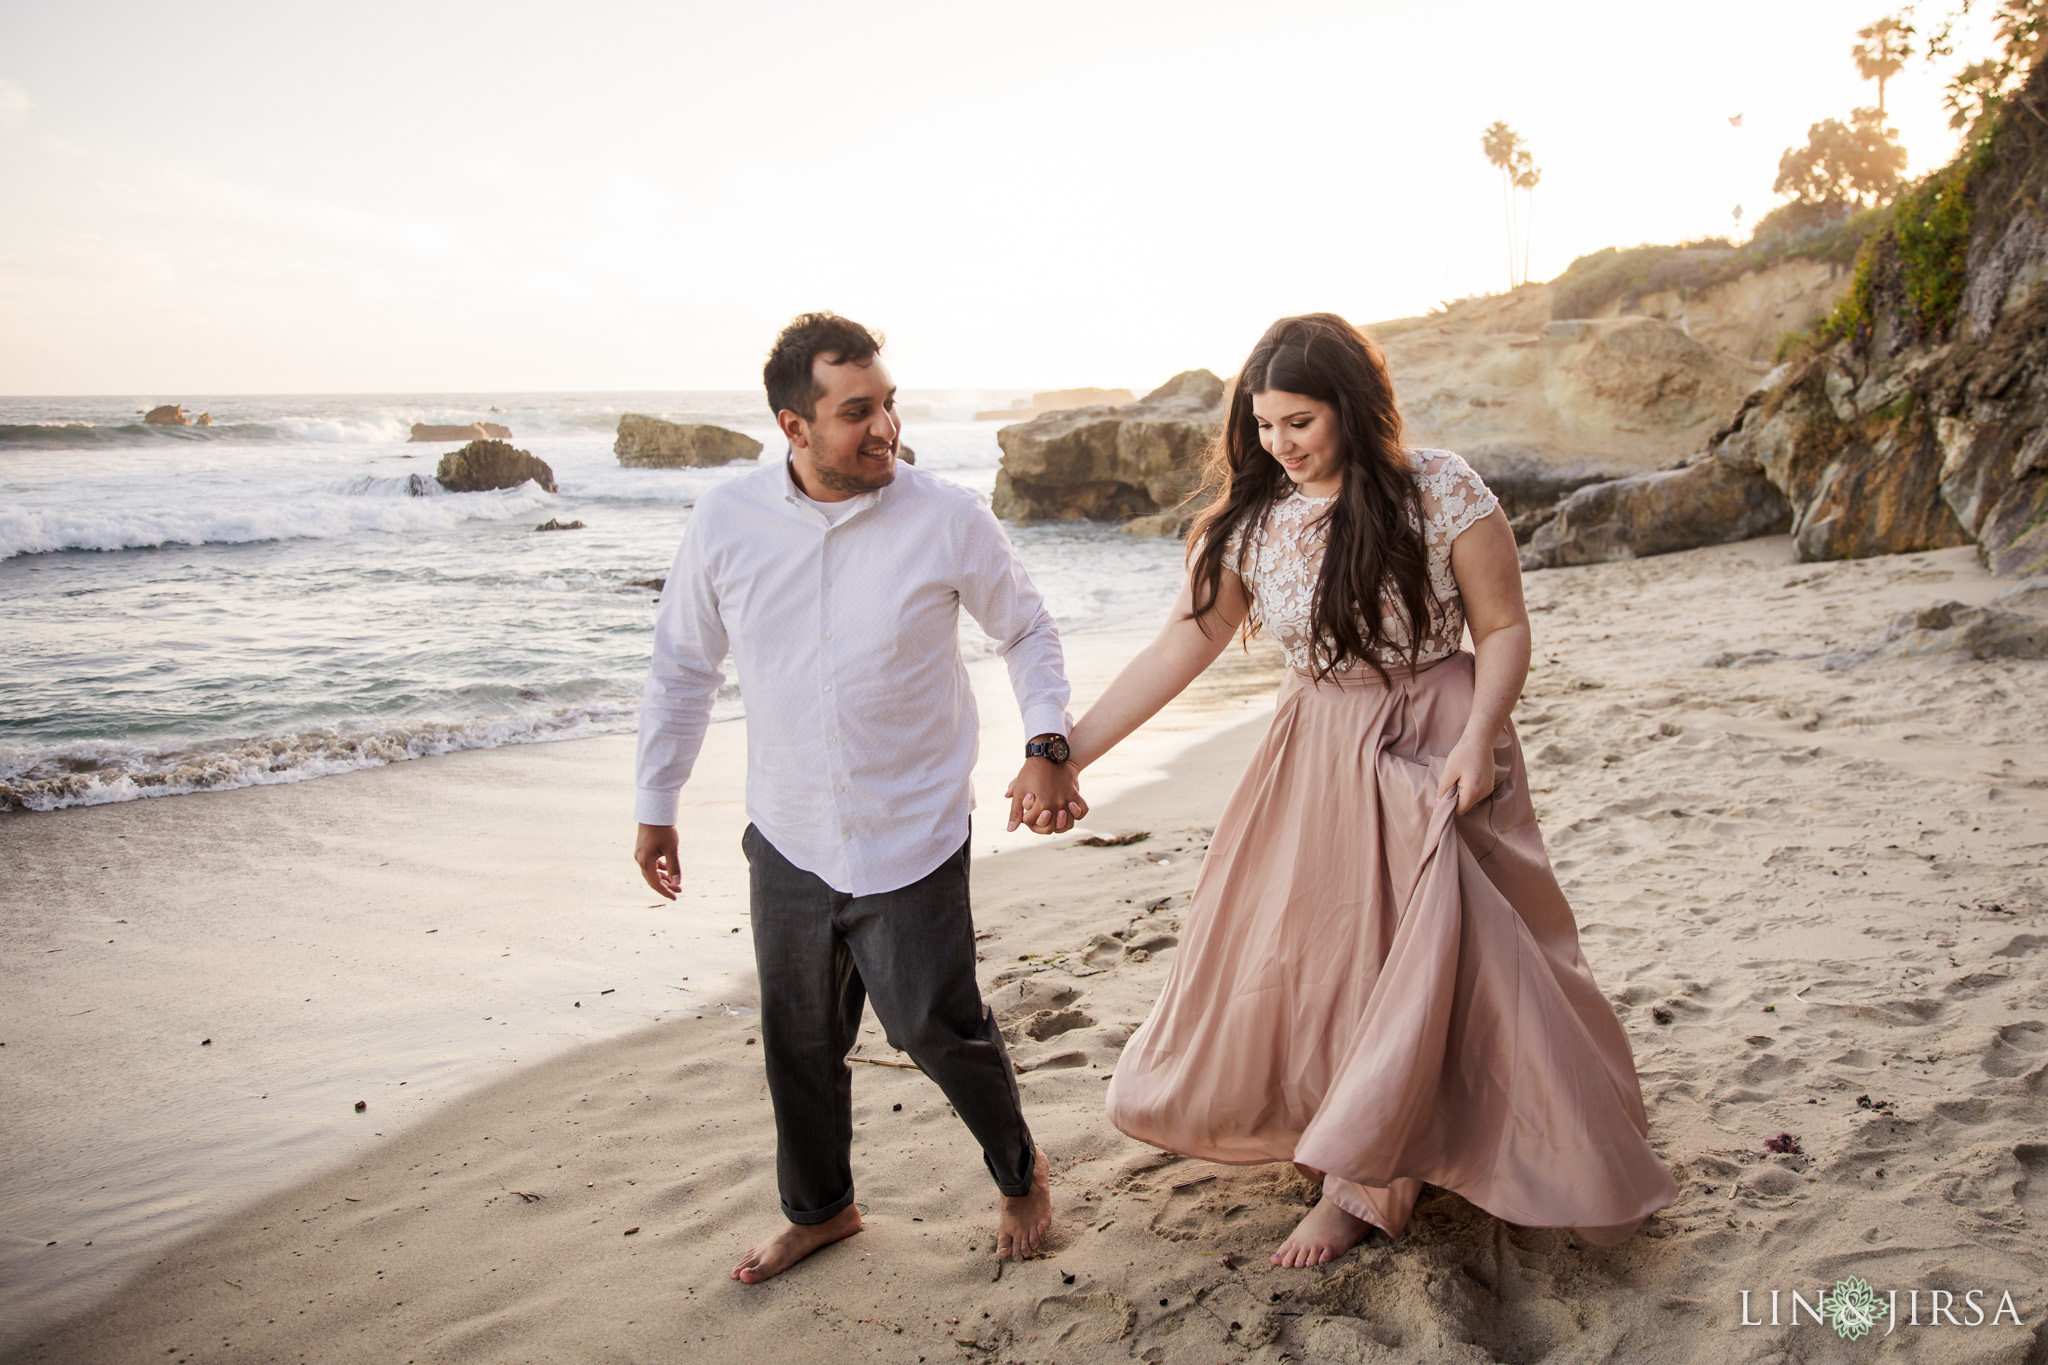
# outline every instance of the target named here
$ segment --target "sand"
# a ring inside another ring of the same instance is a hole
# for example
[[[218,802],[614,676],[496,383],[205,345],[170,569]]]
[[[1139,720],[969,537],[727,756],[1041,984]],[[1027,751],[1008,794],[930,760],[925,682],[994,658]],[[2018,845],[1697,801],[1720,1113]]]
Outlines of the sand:
[[[1550,850],[1576,906],[1587,956],[1634,1041],[1655,1144],[1678,1173],[1680,1198],[1619,1249],[1584,1248],[1564,1232],[1509,1228],[1448,1194],[1428,1193],[1400,1243],[1379,1237],[1327,1268],[1283,1272],[1265,1260],[1310,1193],[1286,1168],[1228,1168],[1151,1152],[1106,1126],[1099,1095],[1121,1045],[1157,996],[1215,811],[1264,722],[1255,717],[1181,754],[1165,779],[1102,803],[1096,832],[1150,831],[1140,844],[1090,849],[1065,840],[976,860],[985,991],[1011,1028],[1028,1114],[1053,1163],[1057,1221],[1045,1256],[1007,1267],[992,1256],[994,1190],[941,1096],[914,1069],[857,1066],[855,1163],[868,1230],[760,1287],[726,1278],[740,1250],[775,1223],[771,1123],[749,1018],[690,1010],[469,1091],[338,1165],[215,1221],[69,1324],[36,1333],[5,1361],[280,1360],[506,1361],[871,1359],[879,1361],[1418,1361],[2039,1360],[2048,1349],[2048,1139],[2048,889],[2048,687],[2042,664],[1882,658],[1831,670],[1813,653],[1874,641],[1892,615],[1945,598],[1985,602],[1999,589],[1963,550],[1843,564],[1796,565],[1785,539],[1530,576],[1539,662],[1518,713]],[[1899,1321],[1858,1343],[1788,1314],[1847,1275],[1898,1295]],[[1955,1294],[1950,1321],[1928,1325],[1932,1291]],[[875,1032],[858,1055],[896,1061]],[[1782,1133],[1798,1154],[1765,1150]]]

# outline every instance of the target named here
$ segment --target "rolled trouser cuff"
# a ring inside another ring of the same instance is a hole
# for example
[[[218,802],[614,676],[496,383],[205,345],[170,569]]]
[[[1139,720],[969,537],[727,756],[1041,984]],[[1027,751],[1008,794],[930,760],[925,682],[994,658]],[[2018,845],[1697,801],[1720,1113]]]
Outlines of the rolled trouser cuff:
[[[780,1201],[782,1212],[790,1223],[808,1226],[823,1223],[838,1215],[854,1202],[854,1191],[850,1186],[842,1196],[834,1200],[819,1210],[801,1210],[794,1207],[785,1200]]]
[[[1027,1130],[1025,1135],[1023,1168],[1021,1180],[1014,1175],[999,1170],[993,1157],[984,1150],[984,1161],[1002,1194],[1007,1197],[1018,1198],[1027,1196],[1031,1191],[1036,1161],[1037,1149]]]

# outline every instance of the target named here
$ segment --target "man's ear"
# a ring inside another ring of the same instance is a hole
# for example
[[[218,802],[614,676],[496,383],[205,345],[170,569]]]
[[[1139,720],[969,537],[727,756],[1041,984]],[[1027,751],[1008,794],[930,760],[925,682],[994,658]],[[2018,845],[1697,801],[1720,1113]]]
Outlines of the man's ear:
[[[810,444],[809,423],[797,413],[784,409],[777,412],[777,425],[783,435],[793,449],[807,449]]]

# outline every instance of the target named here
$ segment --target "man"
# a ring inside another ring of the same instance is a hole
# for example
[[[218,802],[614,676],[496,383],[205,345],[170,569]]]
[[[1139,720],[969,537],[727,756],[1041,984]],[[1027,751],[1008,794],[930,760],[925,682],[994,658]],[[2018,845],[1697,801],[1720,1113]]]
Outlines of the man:
[[[788,457],[718,486],[697,501],[659,604],[653,662],[644,692],[639,743],[636,858],[650,887],[672,900],[679,887],[676,802],[698,752],[729,647],[745,691],[748,750],[746,851],[768,1083],[777,1125],[777,1175],[786,1227],[745,1254],[732,1276],[755,1283],[861,1228],[850,1167],[850,1065],[865,995],[889,1035],[942,1090],[976,1139],[1001,1193],[998,1252],[1020,1260],[1033,1254],[1051,1221],[1047,1163],[1030,1136],[1002,1036],[975,983],[967,840],[979,722],[956,636],[961,606],[998,642],[1031,737],[1010,818],[1049,833],[1085,813],[1066,759],[1068,685],[1055,626],[994,517],[974,494],[899,462],[895,388],[874,334],[849,320],[824,312],[797,317],[778,338],[763,371],[770,406],[789,445]]]

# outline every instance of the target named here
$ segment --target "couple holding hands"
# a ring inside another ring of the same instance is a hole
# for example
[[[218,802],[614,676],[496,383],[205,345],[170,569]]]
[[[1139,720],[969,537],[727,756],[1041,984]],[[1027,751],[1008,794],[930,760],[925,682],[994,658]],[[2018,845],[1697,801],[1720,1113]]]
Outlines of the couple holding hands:
[[[851,1051],[866,999],[894,1043],[938,1085],[978,1143],[1000,1193],[998,1251],[1019,1260],[1035,1254],[1053,1219],[1047,1161],[1032,1139],[1002,1037],[976,983],[967,837],[979,723],[956,633],[963,606],[998,644],[1030,735],[1011,797],[1010,825],[1058,833],[1086,814],[1076,776],[1176,697],[1244,629],[1270,632],[1288,655],[1273,721],[1221,813],[1159,1002],[1125,1048],[1105,1096],[1110,1120],[1126,1134],[1166,1150],[1230,1164],[1293,1161],[1324,1193],[1272,1259],[1296,1267],[1339,1257],[1375,1227],[1400,1235],[1425,1181],[1453,1191],[1511,1224],[1569,1227],[1611,1245],[1676,1195],[1671,1175],[1652,1150],[1627,1037],[1580,953],[1574,919],[1545,856],[1510,715],[1527,673],[1531,645],[1512,530],[1480,478],[1455,453],[1407,449],[1384,357],[1358,329],[1330,313],[1281,319],[1261,339],[1234,379],[1187,554],[1188,578],[1163,628],[1074,723],[1056,625],[980,497],[899,460],[895,388],[873,332],[829,312],[798,317],[775,342],[763,378],[789,457],[722,484],[697,501],[662,596],[639,730],[636,860],[651,887],[672,899],[681,884],[674,818],[730,654],[745,684],[751,914],[784,1227],[745,1254],[732,1275],[754,1283],[861,1229],[851,1166]]]

